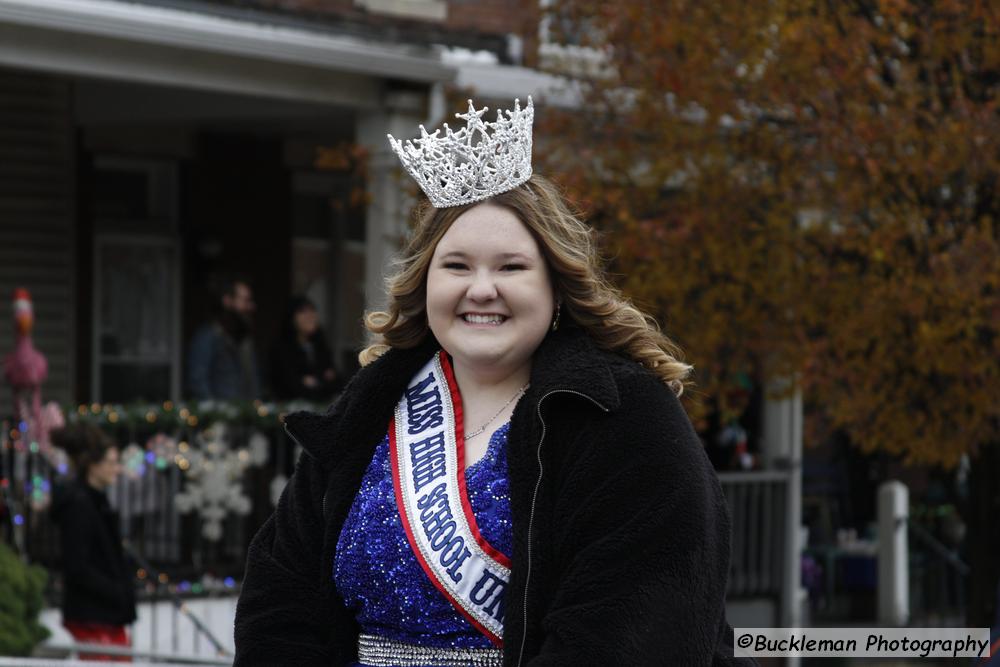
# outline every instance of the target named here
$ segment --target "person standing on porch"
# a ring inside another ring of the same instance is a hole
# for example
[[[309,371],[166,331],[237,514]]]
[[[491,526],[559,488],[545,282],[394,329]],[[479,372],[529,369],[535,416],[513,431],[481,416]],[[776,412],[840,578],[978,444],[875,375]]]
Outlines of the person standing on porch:
[[[368,330],[378,337],[360,354],[363,366],[328,413],[290,413],[285,430],[305,449],[274,513],[251,542],[235,623],[236,665],[467,666],[489,667],[699,665],[753,665],[735,657],[724,602],[729,563],[729,518],[721,487],[679,400],[690,367],[680,360],[678,347],[604,278],[591,228],[574,214],[555,185],[531,169],[533,106],[530,100],[486,123],[470,101],[464,129],[426,134],[404,145],[390,138],[404,165],[429,197],[390,285],[387,309],[367,316]]]
[[[270,386],[275,398],[282,401],[303,400],[327,403],[340,388],[339,379],[333,363],[331,352],[314,303],[304,296],[296,296],[291,299],[281,333],[271,351],[270,362],[271,371]]]
[[[95,425],[81,422],[53,431],[50,435],[53,444],[66,452],[73,464],[74,476],[67,484],[56,486],[51,516],[59,526],[63,576],[63,593],[62,608],[63,624],[77,642],[127,647],[131,644],[126,627],[136,620],[134,572],[125,554],[119,532],[119,516],[110,506],[106,492],[121,472],[118,448],[115,442]],[[96,654],[81,654],[81,659],[130,662],[130,659]]]
[[[253,337],[253,317],[256,307],[249,280],[240,276],[225,275],[216,279],[213,292],[215,317],[196,331],[190,343],[187,364],[188,395],[195,400],[251,400],[260,398],[261,386],[259,367]]]

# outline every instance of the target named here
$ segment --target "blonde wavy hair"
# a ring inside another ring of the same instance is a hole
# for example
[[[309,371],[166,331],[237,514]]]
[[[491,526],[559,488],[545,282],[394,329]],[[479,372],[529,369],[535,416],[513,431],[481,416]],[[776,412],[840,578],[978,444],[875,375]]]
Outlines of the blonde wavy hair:
[[[536,173],[521,186],[486,200],[513,211],[536,239],[546,260],[557,298],[561,305],[561,318],[572,319],[602,348],[624,354],[651,370],[679,396],[692,367],[680,360],[681,350],[661,332],[654,320],[632,304],[607,280],[602,269],[594,230],[572,213],[556,186]],[[417,213],[415,230],[403,252],[397,271],[387,282],[389,299],[387,310],[368,313],[365,318],[365,326],[377,339],[359,354],[361,365],[367,365],[390,348],[412,348],[422,342],[429,330],[426,314],[426,283],[428,268],[437,245],[452,223],[477,203],[437,210],[426,203]]]

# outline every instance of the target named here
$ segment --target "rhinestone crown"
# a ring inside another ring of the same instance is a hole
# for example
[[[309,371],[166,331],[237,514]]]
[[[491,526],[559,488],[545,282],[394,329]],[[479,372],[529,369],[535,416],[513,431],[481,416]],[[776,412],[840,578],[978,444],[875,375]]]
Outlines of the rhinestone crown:
[[[446,122],[443,126],[445,136],[439,137],[440,128],[429,135],[421,124],[419,138],[402,142],[388,135],[391,146],[408,172],[415,180],[436,208],[451,207],[483,200],[510,190],[527,181],[531,176],[533,105],[530,95],[523,110],[516,98],[513,111],[498,110],[496,122],[484,122],[483,117],[489,107],[476,110],[471,99],[468,112],[455,116],[466,121],[466,126],[453,132]]]

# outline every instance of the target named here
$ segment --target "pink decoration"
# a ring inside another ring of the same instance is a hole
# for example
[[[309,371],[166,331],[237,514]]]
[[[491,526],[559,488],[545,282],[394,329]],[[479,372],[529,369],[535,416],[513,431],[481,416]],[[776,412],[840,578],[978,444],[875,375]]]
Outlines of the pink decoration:
[[[40,391],[41,385],[47,377],[48,367],[46,359],[34,346],[31,337],[34,320],[31,298],[27,290],[19,287],[14,293],[13,307],[17,338],[14,351],[4,358],[4,377],[13,389],[14,401],[14,412],[16,419],[23,420],[30,416],[34,424],[40,425],[42,421],[41,396]],[[31,412],[26,409],[26,395],[31,392]]]

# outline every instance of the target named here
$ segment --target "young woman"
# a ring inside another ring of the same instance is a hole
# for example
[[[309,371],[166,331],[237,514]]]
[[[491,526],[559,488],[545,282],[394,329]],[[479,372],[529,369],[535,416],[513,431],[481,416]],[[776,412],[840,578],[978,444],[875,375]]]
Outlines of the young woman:
[[[118,516],[109,505],[106,492],[121,472],[118,448],[114,441],[97,427],[87,423],[76,423],[53,432],[51,436],[54,444],[66,451],[73,464],[75,476],[66,486],[57,488],[52,515],[60,528],[63,569],[63,624],[78,642],[130,646],[127,628],[136,618],[134,583],[134,571],[126,560],[118,529]],[[110,656],[81,655],[82,659],[115,660]]]
[[[313,302],[303,296],[292,298],[281,335],[273,347],[271,355],[271,377],[272,389],[277,399],[282,400],[304,399],[314,401],[328,401],[338,389],[337,376],[323,330],[319,325],[318,313]]]
[[[381,339],[362,353],[363,367],[327,415],[290,414],[285,426],[306,452],[275,513],[252,541],[236,622],[237,664],[408,665],[659,665],[736,664],[723,608],[729,558],[729,523],[720,486],[677,397],[689,368],[653,323],[611,287],[600,272],[592,231],[571,213],[554,185],[530,171],[530,102],[488,125],[470,105],[468,131],[485,137],[471,156],[463,134],[423,135],[425,149],[396,149],[431,198],[405,251],[399,273],[390,281],[388,310],[369,315],[367,327]],[[437,188],[450,179],[465,179],[458,187]],[[439,161],[451,151],[462,159]]]

